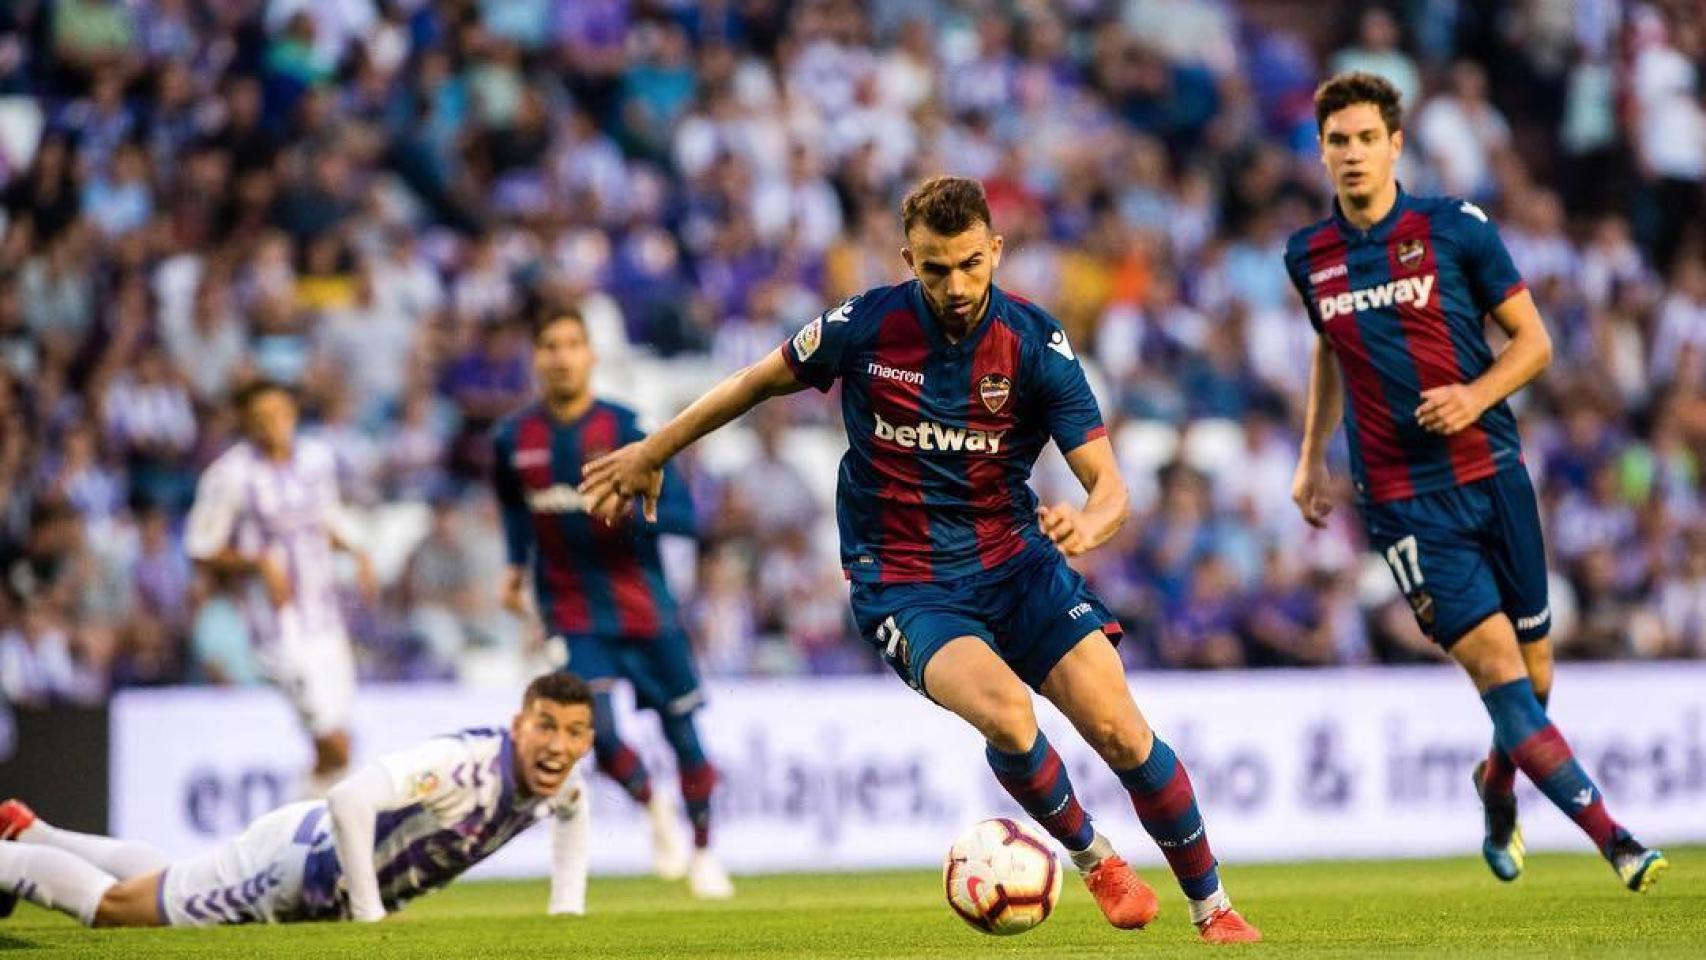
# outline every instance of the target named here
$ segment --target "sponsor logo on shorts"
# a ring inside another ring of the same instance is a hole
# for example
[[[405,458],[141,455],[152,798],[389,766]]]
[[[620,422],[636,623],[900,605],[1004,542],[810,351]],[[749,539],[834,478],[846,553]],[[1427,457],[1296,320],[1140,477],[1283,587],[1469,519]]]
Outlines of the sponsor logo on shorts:
[[[1092,605],[1088,602],[1082,602],[1067,611],[1070,619],[1075,620],[1079,619],[1083,616],[1092,612]]]
[[[1536,614],[1529,616],[1518,618],[1516,622],[1517,630],[1529,630],[1542,626],[1548,622],[1551,616],[1549,606]]]

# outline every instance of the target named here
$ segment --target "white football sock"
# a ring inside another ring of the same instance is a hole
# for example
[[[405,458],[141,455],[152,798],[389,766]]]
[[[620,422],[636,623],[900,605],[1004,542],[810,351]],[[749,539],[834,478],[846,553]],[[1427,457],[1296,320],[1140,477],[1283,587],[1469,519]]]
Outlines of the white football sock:
[[[17,836],[19,842],[51,847],[68,852],[120,880],[146,875],[163,869],[170,864],[164,854],[147,845],[91,834],[85,834],[54,827],[39,819]]]
[[[1200,900],[1194,899],[1188,900],[1191,917],[1193,924],[1200,925],[1209,919],[1216,911],[1231,907],[1231,902],[1223,887],[1219,886],[1207,897]]]
[[[0,889],[12,892],[42,907],[59,911],[75,917],[87,926],[92,926],[105,892],[117,882],[114,877],[71,853],[51,847],[3,842],[0,846]]]
[[[1081,874],[1086,874],[1093,870],[1108,857],[1114,856],[1115,852],[1109,840],[1098,831],[1094,833],[1090,846],[1081,851],[1068,851],[1071,860]]]

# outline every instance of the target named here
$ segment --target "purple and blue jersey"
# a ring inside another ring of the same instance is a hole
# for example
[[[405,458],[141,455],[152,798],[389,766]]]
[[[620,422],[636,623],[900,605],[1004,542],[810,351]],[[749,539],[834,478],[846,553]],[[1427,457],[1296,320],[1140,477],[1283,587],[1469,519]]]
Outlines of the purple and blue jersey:
[[[494,484],[502,509],[509,564],[533,568],[538,607],[548,629],[559,635],[652,638],[677,629],[676,606],[665,580],[657,544],[660,533],[693,534],[693,508],[684,483],[675,469],[667,469],[655,525],[635,514],[610,525],[591,517],[578,489],[584,463],[644,437],[631,410],[599,399],[578,419],[567,424],[553,419],[542,405],[534,404],[502,420],[494,430]]]
[[[1285,251],[1285,265],[1317,332],[1331,344],[1344,374],[1346,424],[1353,476],[1361,500],[1380,503],[1458,487],[1490,476],[1522,460],[1516,420],[1508,404],[1502,401],[1485,412],[1478,423],[1448,438],[1422,429],[1415,415],[1424,391],[1446,385],[1467,383],[1482,375],[1495,361],[1484,331],[1485,316],[1525,286],[1495,228],[1478,206],[1460,199],[1414,197],[1400,190],[1393,211],[1366,232],[1344,218],[1335,201],[1334,215],[1292,235]]]
[[[1033,547],[1054,548],[1037,526],[1036,499],[1027,482],[1038,454],[1050,439],[1065,453],[1106,434],[1097,403],[1060,325],[1041,308],[992,286],[987,316],[963,342],[951,343],[925,301],[917,280],[857,295],[803,327],[781,350],[798,380],[824,392],[840,380],[842,414],[849,445],[839,470],[837,505],[843,567],[852,580],[871,583],[927,582],[957,579],[1001,565]]]

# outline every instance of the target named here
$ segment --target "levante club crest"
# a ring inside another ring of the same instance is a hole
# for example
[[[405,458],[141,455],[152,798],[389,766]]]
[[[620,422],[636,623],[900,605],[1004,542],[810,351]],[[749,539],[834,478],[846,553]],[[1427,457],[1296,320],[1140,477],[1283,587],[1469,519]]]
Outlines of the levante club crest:
[[[987,374],[979,381],[979,394],[983,403],[992,414],[1000,411],[1008,399],[1011,391],[1011,383],[1008,377],[997,374]]]
[[[1419,264],[1425,255],[1425,248],[1424,241],[1420,239],[1411,239],[1400,242],[1397,246],[1397,254],[1399,262],[1404,268],[1411,268]]]

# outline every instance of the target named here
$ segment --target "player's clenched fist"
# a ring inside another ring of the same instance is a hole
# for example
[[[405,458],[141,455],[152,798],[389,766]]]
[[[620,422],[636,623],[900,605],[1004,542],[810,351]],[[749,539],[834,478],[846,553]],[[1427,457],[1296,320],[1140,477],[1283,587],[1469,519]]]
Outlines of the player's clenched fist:
[[[644,516],[650,522],[656,522],[657,503],[662,491],[663,469],[651,456],[644,441],[631,443],[585,465],[579,491],[586,502],[588,512],[611,523],[620,517],[629,498],[636,496],[641,497]]]
[[[1069,503],[1062,502],[1050,507],[1037,507],[1037,514],[1042,531],[1068,557],[1079,556],[1099,544],[1095,531],[1083,512]]]

